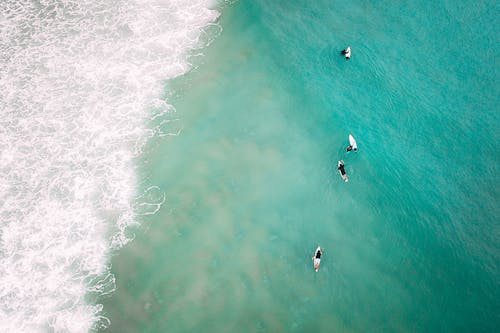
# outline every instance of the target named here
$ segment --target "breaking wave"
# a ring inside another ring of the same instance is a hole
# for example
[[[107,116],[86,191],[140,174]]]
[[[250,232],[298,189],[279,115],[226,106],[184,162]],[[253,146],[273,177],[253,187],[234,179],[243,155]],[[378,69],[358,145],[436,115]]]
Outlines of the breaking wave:
[[[102,306],[88,300],[114,291],[115,283],[109,268],[110,253],[128,242],[127,228],[137,223],[137,214],[154,214],[165,200],[164,192],[153,186],[142,193],[136,193],[137,179],[134,158],[138,156],[148,139],[156,135],[177,135],[180,129],[169,132],[166,125],[176,121],[171,106],[161,98],[163,81],[189,71],[188,53],[193,49],[203,47],[210,40],[206,29],[215,24],[219,13],[213,9],[214,1],[198,0],[3,0],[0,6],[0,171],[0,332],[36,332],[45,331],[84,332],[105,327],[110,323],[101,314]],[[146,126],[152,118],[159,121],[157,127]]]

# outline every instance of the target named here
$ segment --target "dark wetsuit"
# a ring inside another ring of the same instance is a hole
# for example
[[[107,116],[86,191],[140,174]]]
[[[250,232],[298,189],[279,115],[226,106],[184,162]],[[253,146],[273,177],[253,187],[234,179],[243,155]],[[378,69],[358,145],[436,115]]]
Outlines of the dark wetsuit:
[[[315,258],[320,259],[321,255],[321,251],[317,251],[315,257]]]
[[[345,175],[346,173],[344,168],[344,164],[341,164],[338,168],[339,172],[340,170],[341,175]]]

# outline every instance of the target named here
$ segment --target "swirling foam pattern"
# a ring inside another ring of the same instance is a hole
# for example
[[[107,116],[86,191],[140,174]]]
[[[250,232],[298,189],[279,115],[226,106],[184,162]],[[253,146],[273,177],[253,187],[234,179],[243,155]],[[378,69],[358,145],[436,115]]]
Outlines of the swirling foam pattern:
[[[136,182],[133,158],[139,154],[147,138],[155,133],[145,127],[153,109],[155,118],[172,111],[170,107],[158,99],[161,95],[161,81],[184,73],[191,68],[186,58],[189,50],[202,46],[204,28],[216,20],[219,14],[209,8],[214,4],[206,0],[2,0],[0,4],[0,248],[0,332],[84,332],[106,325],[107,320],[100,315],[102,306],[91,303],[92,295],[100,295],[114,291],[114,279],[107,266],[111,249],[117,249],[127,242],[126,229],[137,221],[135,207],[150,207],[136,201],[152,196],[135,193]],[[151,207],[158,207],[159,202],[152,202]]]

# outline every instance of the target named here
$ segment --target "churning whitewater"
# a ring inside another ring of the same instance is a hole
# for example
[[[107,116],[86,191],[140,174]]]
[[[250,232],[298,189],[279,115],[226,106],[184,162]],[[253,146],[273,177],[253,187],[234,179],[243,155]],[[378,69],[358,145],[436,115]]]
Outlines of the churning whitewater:
[[[137,223],[137,214],[153,214],[165,200],[163,193],[153,186],[144,193],[136,193],[137,183],[133,161],[151,136],[176,134],[168,124],[175,119],[172,108],[161,99],[162,81],[182,74],[189,70],[188,51],[208,43],[207,28],[214,25],[219,13],[209,8],[214,4],[207,0],[31,0],[3,0],[0,4],[0,171],[0,332],[30,332],[51,331],[84,332],[108,325],[108,320],[101,315],[102,306],[93,302],[97,296],[112,292],[116,286],[108,266],[110,252],[128,242],[127,227]],[[148,126],[152,117],[158,126]]]

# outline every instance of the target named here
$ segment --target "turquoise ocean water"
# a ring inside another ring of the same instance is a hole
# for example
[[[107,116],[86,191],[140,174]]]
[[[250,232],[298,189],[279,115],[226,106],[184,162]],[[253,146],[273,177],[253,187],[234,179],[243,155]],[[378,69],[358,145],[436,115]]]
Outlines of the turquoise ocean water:
[[[112,260],[117,286],[115,293],[103,299],[104,313],[111,321],[108,332],[494,332],[500,327],[499,145],[499,6],[491,1],[280,1],[240,0],[223,8],[219,24],[224,30],[200,57],[190,58],[197,67],[189,73],[165,84],[165,97],[176,109],[165,129],[180,135],[153,139],[139,161],[143,188],[155,185],[166,193],[166,202],[158,213],[145,219],[134,240]],[[319,273],[313,271],[311,257],[318,244],[325,248]],[[344,159],[350,181],[344,184],[335,167],[338,159]],[[360,151],[345,153],[349,133],[356,137]],[[339,52],[349,44],[352,49],[352,59],[346,62]]]

